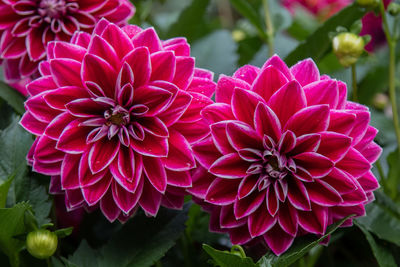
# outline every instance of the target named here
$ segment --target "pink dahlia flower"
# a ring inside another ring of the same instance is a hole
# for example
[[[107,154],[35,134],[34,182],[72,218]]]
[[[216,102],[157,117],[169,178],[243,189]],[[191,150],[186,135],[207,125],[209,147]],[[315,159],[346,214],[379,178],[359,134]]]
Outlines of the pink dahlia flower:
[[[131,16],[133,16],[135,9],[129,0],[97,0],[99,1],[77,0],[0,0],[0,57],[4,60],[3,65],[5,72],[5,77],[9,83],[16,82],[22,78],[28,77],[37,74],[37,67],[39,62],[46,58],[46,48],[48,41],[57,40],[69,41],[76,30],[91,32],[96,22],[103,17],[119,25],[124,25]]]
[[[327,19],[338,12],[346,6],[353,2],[350,0],[282,0],[283,5],[294,15],[296,8],[301,7],[309,12],[313,15],[318,17],[323,20]]]
[[[187,190],[201,201],[204,208],[211,213],[210,230],[229,233],[232,243],[243,244],[255,239],[264,240],[272,251],[278,255],[287,250],[296,236],[311,233],[323,236],[327,226],[351,214],[361,216],[365,214],[364,205],[374,198],[372,191],[380,187],[371,170],[371,165],[381,153],[381,149],[373,140],[378,130],[369,126],[370,114],[367,107],[346,100],[347,93],[346,85],[325,75],[321,76],[311,58],[300,62],[289,69],[278,56],[272,56],[261,69],[248,65],[238,69],[232,77],[221,75],[216,88],[216,103],[202,109],[202,116],[210,123],[211,135],[192,146],[198,162],[203,166],[193,173],[193,187]],[[350,218],[344,225],[352,225]]]
[[[47,49],[48,59],[39,65],[41,76],[26,86],[31,97],[25,102],[26,112],[21,121],[21,125],[37,137],[28,155],[28,160],[35,171],[51,176],[51,193],[65,192],[65,204],[69,210],[81,207],[96,207],[98,203],[103,213],[110,221],[127,219],[139,206],[149,215],[156,215],[160,205],[172,208],[180,208],[183,203],[183,192],[193,184],[189,172],[196,165],[190,144],[208,135],[208,126],[200,115],[200,109],[212,103],[210,97],[216,88],[210,71],[195,68],[194,58],[190,57],[190,48],[184,37],[161,41],[153,28],[143,29],[131,25],[121,28],[105,20],[100,20],[91,35],[84,32],[75,32],[70,43],[61,41],[50,42]]]

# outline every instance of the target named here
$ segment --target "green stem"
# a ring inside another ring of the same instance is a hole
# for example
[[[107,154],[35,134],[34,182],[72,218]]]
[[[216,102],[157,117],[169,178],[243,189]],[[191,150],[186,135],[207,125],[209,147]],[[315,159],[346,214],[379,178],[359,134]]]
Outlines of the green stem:
[[[357,79],[356,68],[356,64],[352,64],[351,67],[352,79],[353,99],[351,99],[355,102],[358,102],[357,84]]]
[[[380,11],[383,23],[383,27],[388,44],[389,48],[389,96],[392,106],[393,120],[397,141],[399,151],[400,153],[400,128],[398,112],[397,105],[396,96],[395,79],[396,57],[395,48],[396,50],[396,41],[391,35],[385,11],[383,0],[381,0],[380,7]]]
[[[271,57],[274,53],[274,28],[270,12],[268,0],[263,0],[263,7],[265,15],[266,32],[268,39],[267,41],[269,49],[269,56]]]

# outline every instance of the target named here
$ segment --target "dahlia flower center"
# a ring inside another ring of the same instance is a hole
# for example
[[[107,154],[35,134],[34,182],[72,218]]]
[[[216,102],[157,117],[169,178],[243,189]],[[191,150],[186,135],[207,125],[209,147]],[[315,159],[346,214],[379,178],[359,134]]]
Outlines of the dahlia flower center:
[[[54,18],[58,18],[63,17],[66,13],[67,9],[65,0],[41,0],[39,6],[38,11],[41,16],[44,17],[51,19]]]
[[[128,124],[130,120],[129,112],[121,106],[117,105],[117,106],[109,110],[106,110],[104,114],[104,117],[107,121],[108,126],[112,125],[123,126]]]

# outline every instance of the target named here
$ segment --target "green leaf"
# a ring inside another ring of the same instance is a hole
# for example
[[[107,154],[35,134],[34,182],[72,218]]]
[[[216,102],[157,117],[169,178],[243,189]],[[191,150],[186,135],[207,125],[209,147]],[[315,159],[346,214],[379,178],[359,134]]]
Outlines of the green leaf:
[[[257,266],[253,261],[251,258],[247,257],[243,258],[236,254],[234,254],[228,251],[223,251],[217,250],[206,244],[203,244],[203,248],[212,258],[217,266],[224,267],[229,267],[233,266],[238,267],[255,267]]]
[[[364,227],[369,231],[373,233],[381,239],[388,241],[400,246],[400,216],[399,207],[388,198],[383,195],[376,192],[375,194],[377,198],[376,201],[371,203],[366,206],[366,210],[367,216],[363,217],[357,219],[357,222]]]
[[[219,30],[210,34],[195,42],[192,46],[192,56],[196,58],[196,66],[198,67],[210,69],[214,72],[216,77],[222,73],[229,75],[235,71],[236,67],[236,63],[238,59],[238,55],[236,53],[237,47],[237,43],[233,40],[231,35],[229,31],[225,30]]]
[[[25,112],[24,105],[25,98],[17,91],[5,83],[1,81],[0,82],[0,97],[6,101],[17,113],[21,115]]]
[[[365,14],[364,10],[356,4],[352,4],[345,8],[341,11],[329,19],[320,27],[303,42],[299,45],[286,57],[285,62],[290,66],[305,58],[310,57],[316,61],[322,58],[331,48],[331,41],[328,35],[330,31],[331,32],[335,31],[337,26],[342,26],[348,28],[357,20],[361,18]]]
[[[301,239],[298,243],[294,245],[286,252],[278,257],[271,253],[269,253],[261,258],[258,263],[260,267],[265,267],[269,266],[276,267],[284,267],[289,266],[301,258],[314,247],[318,245],[341,226],[345,221],[354,216],[355,215],[350,215],[330,226],[328,228],[325,235],[321,237],[316,239],[315,237],[308,236]]]
[[[235,9],[243,16],[248,19],[251,24],[256,28],[259,35],[263,40],[267,40],[268,38],[267,34],[265,33],[264,24],[260,17],[254,8],[249,4],[247,0],[230,0],[230,1]]]
[[[18,118],[16,118],[11,125],[1,132],[0,137],[0,151],[4,152],[0,154],[0,180],[4,181],[10,177],[11,175],[15,175],[16,180],[25,173],[26,169],[26,161],[25,157],[33,141],[31,135],[23,129],[18,124]]]
[[[0,187],[0,208],[4,208],[6,204],[8,193],[10,187],[13,180],[14,180],[15,176],[13,176],[15,175],[11,176],[5,181],[1,182]]]
[[[25,179],[29,179],[29,186],[25,190],[24,200],[27,200],[32,205],[32,209],[34,213],[37,223],[39,226],[50,222],[49,215],[52,205],[52,201],[49,197],[46,187],[44,185],[40,185],[34,178],[30,177],[25,177]]]
[[[385,247],[377,243],[372,235],[365,227],[361,225],[356,222],[355,224],[357,225],[364,234],[366,238],[369,243],[373,253],[375,257],[378,262],[380,267],[396,267],[397,265],[393,256],[389,250]]]
[[[65,228],[59,229],[53,232],[57,235],[58,238],[63,238],[68,236],[71,235],[73,231],[73,227],[67,227],[69,228]]]
[[[25,203],[19,203],[11,208],[4,208],[0,209],[0,249],[9,257],[11,266],[19,266],[19,259],[18,255],[20,250],[23,248],[25,243],[23,241],[13,238],[13,236],[23,234],[26,230],[24,219],[25,212],[31,208],[29,204]]]
[[[137,216],[131,220],[117,233],[113,237],[101,250],[102,257],[99,258],[99,266],[104,267],[112,266],[118,261],[118,266],[125,267],[131,266],[142,267],[151,266],[158,260],[172,247],[183,232],[185,228],[189,206],[185,204],[184,211],[179,211],[163,209],[159,211],[157,218],[148,218],[144,216]]]
[[[192,0],[191,5],[184,9],[175,23],[171,25],[171,26],[166,36],[170,37],[173,36],[184,36],[191,42],[202,37],[210,31],[208,24],[209,23],[205,20],[205,16],[207,9],[210,0]]]
[[[396,198],[398,194],[398,189],[400,181],[400,163],[399,165],[400,158],[399,149],[396,149],[388,155],[387,160],[389,167],[389,171],[387,176],[387,180],[385,182],[385,188],[389,193],[389,194],[392,199],[396,199]]]
[[[99,252],[91,248],[88,244],[86,240],[82,240],[78,248],[73,255],[68,258],[68,261],[73,264],[80,267],[97,267],[99,263],[98,262],[98,261],[100,254]]]

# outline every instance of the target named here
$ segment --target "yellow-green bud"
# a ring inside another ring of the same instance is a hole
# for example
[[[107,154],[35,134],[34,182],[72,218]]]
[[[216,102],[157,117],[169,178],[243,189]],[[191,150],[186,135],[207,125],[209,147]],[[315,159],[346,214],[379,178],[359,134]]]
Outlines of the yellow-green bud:
[[[378,5],[380,1],[381,0],[358,0],[356,1],[358,5],[365,7],[373,8],[377,6],[378,6]]]
[[[388,7],[388,11],[391,16],[396,16],[400,14],[400,5],[397,3],[391,2],[393,3],[390,3]]]
[[[348,67],[356,62],[364,50],[364,46],[365,44],[363,38],[355,34],[347,32],[343,32],[345,33],[341,33],[334,37],[333,42],[333,50],[339,61],[344,67]]]
[[[232,36],[233,40],[237,42],[241,41],[246,38],[246,35],[244,31],[239,29],[237,29],[232,31]]]
[[[373,106],[377,109],[382,110],[386,109],[385,108],[389,103],[389,99],[387,95],[382,93],[378,93],[374,95],[373,100]]]
[[[31,255],[35,257],[40,259],[44,259],[48,258],[54,254],[57,248],[58,243],[58,239],[56,234],[47,230],[42,229],[36,230],[31,232],[27,235],[26,244],[27,249]]]

